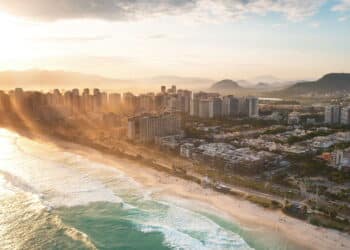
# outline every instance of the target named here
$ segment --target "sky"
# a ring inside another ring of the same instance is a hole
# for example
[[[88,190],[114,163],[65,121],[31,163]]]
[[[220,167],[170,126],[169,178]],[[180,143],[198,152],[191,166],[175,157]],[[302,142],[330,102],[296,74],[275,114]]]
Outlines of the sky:
[[[294,80],[316,78],[330,72],[350,72],[350,0],[115,0],[0,0],[0,71],[7,70],[39,69],[72,71],[93,74],[122,79],[143,78],[164,75],[173,75],[186,77],[249,79],[263,75],[270,75],[283,79]]]

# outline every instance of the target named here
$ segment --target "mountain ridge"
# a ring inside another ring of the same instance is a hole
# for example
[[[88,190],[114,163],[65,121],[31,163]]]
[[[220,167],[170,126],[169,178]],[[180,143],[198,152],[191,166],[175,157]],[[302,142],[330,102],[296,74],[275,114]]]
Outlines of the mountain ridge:
[[[329,73],[314,81],[310,81],[298,82],[291,86],[280,91],[274,92],[274,94],[281,95],[299,95],[322,94],[329,94],[337,92],[342,91],[350,92],[350,73]]]

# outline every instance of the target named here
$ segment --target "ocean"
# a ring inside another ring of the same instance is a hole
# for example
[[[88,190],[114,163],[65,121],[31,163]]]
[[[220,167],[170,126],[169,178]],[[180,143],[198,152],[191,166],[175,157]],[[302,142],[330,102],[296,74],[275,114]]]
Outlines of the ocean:
[[[153,197],[152,192],[118,169],[101,163],[92,161],[74,153],[68,152],[53,145],[36,142],[0,128],[0,249],[149,249],[153,250],[168,249],[234,249],[238,250],[255,249],[297,249],[278,237],[274,238],[244,227],[217,214],[180,206],[177,202]]]

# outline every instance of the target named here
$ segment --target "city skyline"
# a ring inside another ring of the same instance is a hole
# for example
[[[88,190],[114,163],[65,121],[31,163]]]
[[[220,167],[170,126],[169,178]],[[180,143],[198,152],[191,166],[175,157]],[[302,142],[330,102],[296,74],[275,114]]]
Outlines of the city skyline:
[[[0,0],[0,249],[125,249],[146,250],[161,249],[208,250],[285,249],[350,250],[350,0]]]
[[[350,5],[349,0],[307,1],[264,1],[260,0],[244,1],[212,1],[208,0],[188,1],[73,1],[43,1],[35,0],[23,2],[13,0],[0,2],[0,26],[3,36],[0,49],[2,70],[16,70],[37,69],[73,71],[94,74],[116,78],[129,79],[167,75],[202,77],[214,79],[231,78],[236,79],[249,79],[262,75],[271,75],[286,80],[314,79],[330,72],[349,72],[350,35],[347,31],[349,27]]]

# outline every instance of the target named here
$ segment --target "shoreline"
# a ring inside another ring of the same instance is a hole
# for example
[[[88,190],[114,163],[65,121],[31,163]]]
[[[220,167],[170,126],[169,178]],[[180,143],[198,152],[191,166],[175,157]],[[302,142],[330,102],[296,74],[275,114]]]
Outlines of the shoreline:
[[[262,227],[264,231],[272,235],[277,233],[290,242],[305,249],[325,250],[332,249],[346,250],[350,248],[350,238],[348,234],[333,230],[315,226],[295,218],[286,215],[278,210],[266,209],[246,200],[220,193],[211,189],[206,189],[198,184],[166,173],[145,165],[138,161],[120,158],[97,150],[90,147],[57,139],[40,136],[32,139],[46,143],[50,143],[62,149],[82,156],[90,160],[100,162],[120,170],[147,188],[151,189],[153,197],[163,200],[171,199],[181,203],[191,209],[203,212],[208,212],[214,215],[217,213],[222,217],[246,227],[251,228]],[[147,171],[140,171],[141,168]]]

